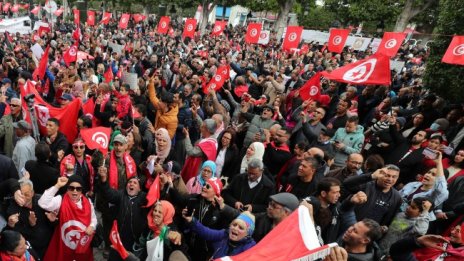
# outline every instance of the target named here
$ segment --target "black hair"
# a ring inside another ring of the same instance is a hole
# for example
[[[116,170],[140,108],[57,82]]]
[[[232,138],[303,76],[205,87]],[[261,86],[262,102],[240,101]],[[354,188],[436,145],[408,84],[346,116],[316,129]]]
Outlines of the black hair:
[[[147,109],[145,105],[143,104],[136,104],[135,107],[136,107],[138,112],[140,113],[142,117],[145,117],[147,112]]]
[[[54,123],[59,127],[60,125],[59,120],[56,118],[48,118],[50,119],[46,120]]]
[[[365,161],[365,172],[372,172],[383,167],[385,164],[384,160],[380,155],[376,154],[372,154],[368,156]]]
[[[433,202],[434,201],[427,197],[415,197],[417,198],[413,198],[410,203],[414,202],[416,206],[417,206],[421,213],[422,211],[423,213],[423,203],[424,201],[428,201],[432,203],[432,206],[430,208],[431,211],[434,207]]]
[[[317,184],[316,195],[317,196],[321,195],[322,192],[329,192],[333,186],[341,186],[341,184],[340,180],[337,179],[332,177],[325,177]]]
[[[88,128],[92,128],[92,120],[89,116],[83,115],[80,118],[83,122],[84,127]]]
[[[37,161],[42,162],[44,162],[48,160],[50,156],[51,151],[49,145],[44,142],[39,142],[35,147],[35,155],[37,159]]]
[[[371,242],[379,240],[382,236],[382,231],[381,227],[378,222],[368,218],[366,218],[362,220],[363,224],[369,229],[366,233],[366,235],[370,240]]]
[[[22,236],[19,232],[12,230],[6,230],[1,233],[0,238],[0,249],[1,251],[5,251],[14,252],[14,251],[18,246]]]

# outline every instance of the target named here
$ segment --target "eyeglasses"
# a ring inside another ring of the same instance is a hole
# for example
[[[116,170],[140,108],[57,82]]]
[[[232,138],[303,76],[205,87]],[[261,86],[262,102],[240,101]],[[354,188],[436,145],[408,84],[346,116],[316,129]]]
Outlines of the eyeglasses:
[[[212,188],[210,184],[206,184],[203,186],[207,189],[211,189]]]
[[[266,111],[271,111],[271,112],[273,111],[269,108],[265,108],[264,107],[263,112]]]
[[[10,104],[10,107],[19,107],[21,105],[14,104]]]
[[[85,149],[85,145],[79,145],[81,146],[77,145],[73,145],[73,149],[81,149],[81,150]]]
[[[69,186],[68,185],[67,190],[70,191],[82,192],[83,187],[82,189],[82,187]]]
[[[268,207],[272,209],[280,209],[284,208],[275,202],[271,201],[270,203],[269,201]]]

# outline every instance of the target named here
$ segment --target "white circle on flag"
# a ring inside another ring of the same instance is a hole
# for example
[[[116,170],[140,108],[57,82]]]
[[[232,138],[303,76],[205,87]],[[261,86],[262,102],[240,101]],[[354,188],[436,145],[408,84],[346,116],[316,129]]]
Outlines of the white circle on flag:
[[[216,25],[213,30],[215,32],[219,32],[221,30],[221,26],[217,25]]]
[[[217,74],[219,75],[217,75],[214,77],[216,82],[220,82],[222,79],[221,75]]]
[[[216,84],[214,83],[213,83],[209,86],[209,90],[210,89],[214,90],[216,88]]]
[[[123,17],[121,20],[121,21],[123,24],[127,22],[127,18]]]
[[[89,20],[93,21],[91,20],[93,20],[93,15],[89,15]]]
[[[120,241],[119,234],[115,231],[111,231],[111,235],[110,235],[112,239],[113,242],[115,242],[115,244],[121,244],[121,239]]]
[[[106,149],[108,146],[108,138],[106,134],[102,132],[97,132],[93,134],[91,139],[95,142],[101,145],[102,148]]]
[[[187,31],[193,31],[193,25],[191,24],[190,23],[187,27]]]
[[[342,37],[337,35],[337,37],[336,35],[333,39],[333,44],[335,45],[339,45],[342,41]]]
[[[250,32],[251,37],[256,37],[257,33],[257,29],[253,28]]]
[[[76,249],[78,244],[81,240],[81,236],[84,232],[86,228],[84,224],[79,221],[75,220],[70,220],[68,221],[62,225],[61,230],[61,239],[66,246],[71,249],[74,250]]]
[[[267,37],[267,32],[261,32],[260,37],[260,39],[266,39]]]
[[[390,49],[396,46],[397,44],[397,40],[395,39],[392,39],[388,40],[385,44],[385,48]]]
[[[74,46],[72,46],[69,51],[69,54],[72,56],[76,56],[77,52],[76,49],[78,49]]]
[[[163,21],[161,24],[162,29],[163,28],[166,28],[167,25],[166,22]]]
[[[291,42],[295,41],[297,37],[297,34],[296,33],[293,33],[289,34],[288,40]]]
[[[318,92],[319,88],[316,86],[311,86],[310,89],[310,96],[315,96]]]
[[[343,80],[351,82],[360,83],[364,82],[370,77],[373,72],[374,71],[377,60],[376,58],[372,58],[349,70],[342,76]]]
[[[461,44],[459,45],[454,48],[453,49],[453,54],[456,55],[464,55],[464,44]]]

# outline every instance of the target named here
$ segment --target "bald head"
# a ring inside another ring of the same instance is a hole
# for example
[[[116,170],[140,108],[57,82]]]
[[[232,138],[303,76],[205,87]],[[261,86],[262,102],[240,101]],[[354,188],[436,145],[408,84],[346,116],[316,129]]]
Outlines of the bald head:
[[[323,150],[320,150],[322,149],[315,147],[313,147],[309,149],[306,153],[307,155],[305,156],[309,156],[318,158],[323,159],[325,155]]]

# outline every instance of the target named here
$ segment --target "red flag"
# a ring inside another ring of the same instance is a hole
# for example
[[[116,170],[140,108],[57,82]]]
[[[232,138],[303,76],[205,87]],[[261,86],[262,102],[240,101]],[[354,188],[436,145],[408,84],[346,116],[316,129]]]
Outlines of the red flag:
[[[95,24],[95,11],[89,11],[91,10],[87,11],[87,25],[92,26],[96,25]]]
[[[5,5],[3,7],[3,12],[8,12],[10,8],[11,4],[9,3],[5,3]]]
[[[77,9],[73,9],[74,20],[74,24],[76,24],[76,25],[80,24],[80,11]]]
[[[11,9],[11,10],[13,13],[17,13],[19,11],[20,5],[19,4],[15,4]]]
[[[133,14],[132,16],[134,20],[135,23],[138,23],[146,19],[146,16],[141,14]]]
[[[115,220],[114,219],[112,228],[111,230],[109,239],[115,251],[116,250],[117,251],[123,260],[125,260],[129,255],[123,245],[119,235],[117,221]]]
[[[187,37],[194,38],[195,34],[195,32],[197,24],[197,20],[193,18],[190,18],[186,20],[183,32],[183,38]]]
[[[80,41],[81,39],[81,33],[80,26],[77,26],[77,27],[74,31],[72,35],[73,39],[77,40],[75,41]]]
[[[326,78],[337,81],[342,82],[354,84],[361,84],[366,85],[370,84],[375,85],[390,85],[391,81],[390,64],[390,60],[387,56],[380,54],[375,54],[367,58],[356,62],[351,64],[346,65],[335,70],[330,73],[324,72],[321,74]]]
[[[84,60],[93,60],[96,58],[92,56],[87,53],[82,51],[78,51],[77,55],[77,59]]]
[[[110,83],[113,79],[114,77],[111,66],[108,66],[108,67],[103,76],[104,76],[105,80],[105,83]]]
[[[252,248],[237,255],[233,256],[228,256],[215,260],[244,261],[252,260],[255,261],[264,261],[271,260],[276,261],[299,260],[312,260],[321,259],[330,254],[330,248],[335,247],[336,243],[320,246],[313,222],[306,207],[300,206],[297,210],[293,211],[291,215],[286,218],[275,227],[260,241]],[[278,244],[275,242],[281,242]]]
[[[39,37],[41,37],[43,33],[47,33],[52,31],[51,30],[49,26],[48,25],[46,26],[40,25],[39,30],[38,28],[38,33]]]
[[[97,128],[83,129],[80,132],[82,138],[89,149],[98,149],[102,154],[106,155],[108,151],[108,146],[110,141],[111,135],[111,128],[99,127],[95,127]],[[93,113],[93,107],[92,109],[92,115]]]
[[[443,64],[444,63],[453,64],[464,65],[464,36],[454,36],[445,54],[442,59]]]
[[[130,16],[129,14],[125,13],[124,15],[123,13],[120,19],[119,26],[120,29],[125,29],[127,28]]]
[[[159,24],[158,22],[157,32],[161,34],[167,34],[169,31],[170,17],[168,16],[162,16],[160,19]]]
[[[75,62],[77,59],[78,46],[78,42],[75,42],[63,55],[64,62],[65,62],[68,67],[71,62]]]
[[[309,51],[309,45],[307,44],[305,44],[301,47],[300,52],[303,54],[307,54]]]
[[[39,65],[34,71],[33,76],[33,80],[39,80],[37,79],[43,80],[44,78],[48,63],[48,59],[50,46],[49,44],[42,55]]]
[[[384,54],[390,57],[391,57],[395,56],[399,49],[406,36],[406,34],[401,32],[385,32],[382,40],[378,47],[377,52],[378,53]]]
[[[168,34],[170,37],[174,37],[175,30],[174,32],[174,30],[171,26],[168,32]]]
[[[153,205],[160,197],[160,188],[159,183],[160,183],[159,179],[159,175],[157,175],[150,187],[146,197],[147,201],[147,205],[144,207],[149,207]]]
[[[283,43],[282,48],[285,51],[289,51],[294,48],[297,48],[300,42],[301,36],[303,30],[303,26],[288,26],[287,29]]]
[[[38,5],[34,7],[31,11],[32,14],[37,15],[38,15],[38,14],[40,10],[40,5]]]
[[[88,115],[91,116],[92,120],[92,126],[95,127],[99,125],[99,120],[94,116],[95,102],[93,98],[89,98],[83,105],[82,107],[83,113],[84,115]],[[101,108],[105,107],[102,104]]]
[[[253,44],[254,44],[258,43],[260,36],[260,35],[262,28],[262,24],[260,23],[251,23],[248,25],[247,32],[245,38],[246,43]]]
[[[215,75],[210,81],[203,89],[204,94],[208,94],[210,89],[217,91],[222,87],[226,79],[228,79],[229,75],[228,74],[229,70],[228,70],[227,66],[220,66],[217,71]]]
[[[330,34],[328,44],[328,50],[331,52],[340,53],[342,52],[346,42],[348,35],[351,31],[348,29],[341,29],[331,28],[330,30]]]
[[[223,30],[224,30],[227,23],[228,22],[222,21],[216,21],[211,34],[213,36],[218,36],[222,34]]]
[[[60,8],[55,11],[54,12],[53,14],[58,17],[59,16],[64,12],[64,8],[62,7]]]
[[[112,13],[107,12],[106,11],[103,15],[102,19],[100,23],[105,24],[103,25],[107,25],[109,22],[112,16]]]
[[[300,88],[299,93],[302,99],[305,100],[311,99],[317,101],[319,98],[321,94],[321,88],[320,81],[321,73],[318,72]]]
[[[24,4],[22,5],[22,9],[28,10],[27,9],[29,8],[29,4]]]

